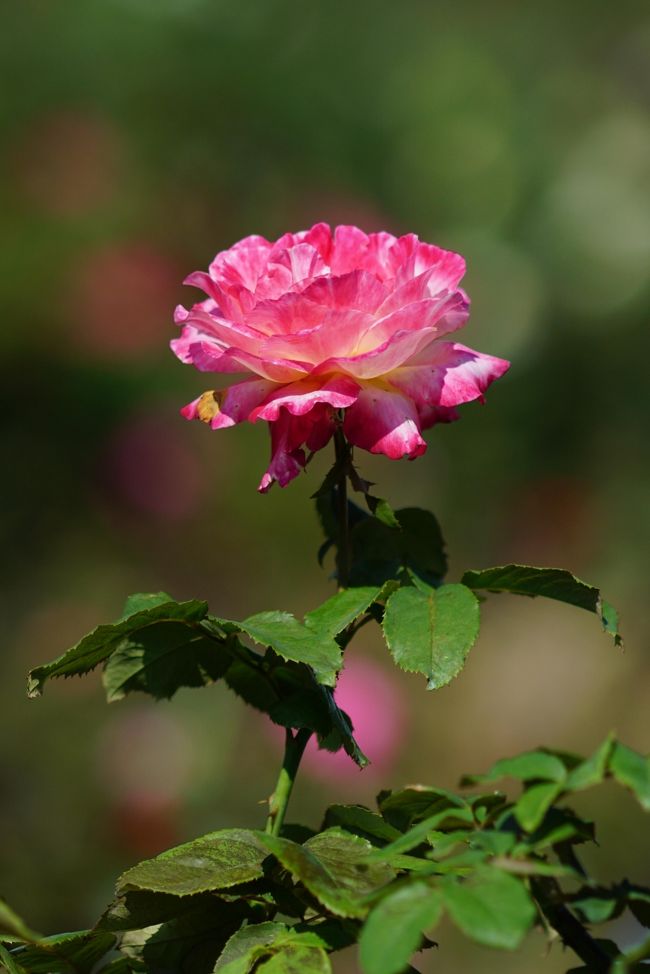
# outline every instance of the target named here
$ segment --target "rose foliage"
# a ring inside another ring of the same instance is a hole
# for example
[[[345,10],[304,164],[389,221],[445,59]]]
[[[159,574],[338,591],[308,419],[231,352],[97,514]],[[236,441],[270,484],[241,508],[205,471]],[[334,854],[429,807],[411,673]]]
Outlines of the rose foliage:
[[[588,757],[542,748],[496,761],[485,774],[466,775],[453,793],[433,783],[380,792],[374,806],[330,804],[317,824],[287,824],[286,811],[305,745],[314,736],[321,748],[344,752],[362,768],[373,758],[360,752],[350,719],[337,703],[336,682],[358,628],[375,623],[396,666],[422,676],[431,691],[445,686],[460,674],[480,633],[480,602],[491,593],[554,599],[591,612],[618,646],[618,615],[595,588],[562,569],[511,564],[468,571],[449,581],[442,532],[433,514],[416,508],[396,509],[373,495],[353,464],[352,446],[412,459],[424,450],[423,428],[455,417],[455,406],[479,397],[508,364],[444,338],[466,321],[468,301],[458,285],[464,269],[462,258],[417,240],[339,227],[333,234],[321,223],[306,233],[287,235],[274,243],[252,236],[216,258],[207,274],[194,274],[187,280],[204,288],[209,299],[177,315],[183,330],[173,346],[179,357],[205,371],[253,373],[221,392],[206,394],[184,410],[219,428],[261,418],[271,425],[272,460],[261,486],[287,483],[304,467],[307,455],[335,437],[335,463],[314,497],[324,537],[318,560],[333,552],[337,590],[301,620],[286,611],[258,611],[241,621],[214,616],[203,600],[179,602],[164,592],[133,595],[117,621],[99,626],[58,658],[30,671],[28,693],[36,698],[50,679],[82,675],[99,666],[109,702],[139,691],[155,699],[172,697],[180,687],[202,688],[222,680],[242,701],[285,729],[285,755],[263,829],[233,827],[206,834],[131,867],[117,881],[114,897],[91,930],[43,937],[0,900],[0,965],[10,974],[172,972],[187,974],[329,974],[331,954],[356,943],[363,974],[412,972],[413,954],[430,947],[443,916],[470,939],[490,948],[515,951],[533,928],[568,948],[570,971],[609,974],[649,971],[650,891],[639,877],[591,876],[582,862],[582,848],[596,839],[595,825],[572,808],[573,796],[608,780],[630,792],[645,812],[650,811],[650,760],[609,735]],[[625,948],[614,940],[617,919],[624,921]],[[639,930],[638,945],[629,947],[631,923]],[[515,782],[514,790],[500,790],[504,778]],[[357,493],[360,505],[347,499],[349,488]],[[607,938],[593,928],[609,923]]]

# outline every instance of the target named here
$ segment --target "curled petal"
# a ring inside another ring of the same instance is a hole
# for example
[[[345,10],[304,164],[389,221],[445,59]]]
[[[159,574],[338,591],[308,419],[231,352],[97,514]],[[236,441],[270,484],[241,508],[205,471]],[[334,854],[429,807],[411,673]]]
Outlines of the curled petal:
[[[317,378],[309,378],[274,389],[264,402],[252,411],[250,418],[253,422],[260,419],[272,422],[278,420],[282,407],[294,416],[302,416],[311,411],[317,404],[324,403],[335,409],[344,409],[352,405],[358,397],[360,386],[348,376],[339,375],[331,377],[324,381]]]
[[[418,404],[447,408],[453,408],[463,403],[482,398],[489,385],[508,370],[510,362],[475,351],[459,343],[443,342],[434,342],[409,361],[386,377],[388,382]]]
[[[269,394],[276,387],[274,383],[261,379],[250,379],[233,385],[224,390],[206,392],[181,410],[182,415],[189,419],[199,419],[215,429],[227,428],[251,418],[251,413]]]
[[[326,445],[333,432],[334,424],[331,407],[323,404],[318,404],[306,415],[293,416],[285,410],[281,410],[277,420],[269,424],[271,436],[271,461],[257,489],[263,493],[267,492],[274,482],[278,482],[281,487],[285,486],[301,472],[306,462],[303,444],[313,450],[319,449]]]
[[[350,443],[372,453],[382,453],[392,459],[399,459],[406,456],[412,459],[424,453],[426,449],[426,444],[421,435],[418,415],[414,404],[403,395],[380,388],[368,385],[361,392],[355,404],[346,411],[343,428],[344,432]]]

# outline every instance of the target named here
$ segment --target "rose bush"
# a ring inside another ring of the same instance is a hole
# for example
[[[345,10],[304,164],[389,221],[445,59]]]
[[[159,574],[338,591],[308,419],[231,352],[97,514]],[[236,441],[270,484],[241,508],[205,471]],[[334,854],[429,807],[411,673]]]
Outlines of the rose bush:
[[[481,397],[490,383],[506,371],[510,363],[443,339],[466,323],[470,302],[459,285],[466,268],[462,256],[421,241],[413,233],[398,238],[386,232],[367,234],[353,226],[330,227],[320,222],[307,231],[285,234],[273,243],[260,236],[249,236],[215,257],[207,272],[193,272],[184,282],[202,289],[209,296],[188,310],[179,305],[174,318],[183,330],[171,347],[181,360],[207,372],[253,374],[223,390],[206,392],[182,410],[187,418],[199,418],[217,430],[244,421],[267,420],[271,429],[272,457],[259,489],[265,492],[275,480],[283,487],[306,465],[305,451],[320,450],[333,434],[336,410],[344,410],[343,429],[349,443],[393,459],[418,457],[427,449],[421,430],[457,418],[456,406]]]

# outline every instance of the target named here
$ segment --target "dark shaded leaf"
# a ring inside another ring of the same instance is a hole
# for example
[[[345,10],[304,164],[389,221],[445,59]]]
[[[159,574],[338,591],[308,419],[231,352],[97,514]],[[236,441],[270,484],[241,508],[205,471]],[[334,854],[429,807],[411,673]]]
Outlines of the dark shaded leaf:
[[[32,697],[41,695],[46,680],[55,677],[81,675],[88,672],[101,663],[107,663],[104,675],[104,682],[109,700],[116,699],[133,690],[142,690],[158,698],[171,696],[181,686],[200,686],[219,678],[230,661],[230,656],[220,651],[225,642],[224,634],[213,627],[208,631],[204,624],[207,614],[207,604],[199,601],[156,603],[162,593],[156,596],[134,595],[135,605],[149,600],[155,603],[114,624],[100,626],[53,662],[36,668],[29,673],[28,694]]]
[[[546,568],[510,564],[478,571],[467,571],[462,578],[462,583],[473,589],[483,589],[492,592],[506,592],[534,597],[542,596],[567,603],[593,612],[599,616],[605,630],[613,636],[616,645],[620,645],[622,641],[618,629],[618,617],[613,607],[603,601],[599,589],[580,580],[564,569]]]
[[[225,903],[217,899],[201,897],[191,910],[162,924],[128,932],[123,936],[120,949],[134,964],[142,963],[147,972],[173,972],[190,971],[194,974],[211,974],[216,962],[228,939],[240,926],[249,913],[244,905],[236,903]]]
[[[372,843],[392,841],[400,836],[400,832],[387,822],[379,815],[361,805],[332,805],[327,809],[323,825],[323,829],[338,827],[367,839]]]

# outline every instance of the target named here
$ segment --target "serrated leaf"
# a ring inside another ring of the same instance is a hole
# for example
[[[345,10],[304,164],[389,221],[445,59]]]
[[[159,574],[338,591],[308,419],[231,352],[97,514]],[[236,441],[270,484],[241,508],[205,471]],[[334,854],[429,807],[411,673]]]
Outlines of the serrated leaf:
[[[582,581],[566,570],[553,568],[542,568],[512,564],[477,571],[473,570],[465,573],[462,578],[462,583],[473,589],[482,589],[492,592],[506,592],[533,597],[541,596],[564,602],[590,611],[598,615],[605,629],[614,639],[616,645],[620,645],[622,641],[618,629],[618,620],[616,612],[609,603],[603,602],[600,592],[597,588]]]
[[[337,635],[362,615],[379,596],[382,590],[380,586],[363,586],[365,587],[349,588],[341,590],[316,609],[306,614],[304,620],[306,626],[313,631],[332,637]]]
[[[422,673],[427,678],[429,690],[446,686],[461,670],[479,632],[479,604],[473,593],[463,585],[452,584],[443,586],[426,594],[413,587],[404,587],[393,593],[388,600],[384,616],[383,627],[387,645],[396,663],[405,671]]]
[[[237,625],[254,640],[262,645],[271,647],[278,655],[287,660],[303,663],[312,667],[320,683],[329,686],[335,686],[336,676],[342,665],[342,650],[331,636],[315,631],[299,622],[294,616],[285,612],[262,612],[250,617]]]
[[[367,866],[362,863],[370,848],[370,844],[353,836],[348,836],[347,841],[339,836],[335,839],[327,833],[321,833],[325,838],[315,837],[302,846],[284,839],[258,833],[260,839],[284,867],[328,910],[338,916],[354,918],[362,918],[368,913],[368,907],[364,900],[369,893],[382,886],[394,876],[394,872],[384,866]]]
[[[372,844],[366,839],[335,827],[319,833],[307,840],[304,847],[317,856],[339,885],[356,897],[366,896],[388,883],[396,876],[390,865],[371,863]]]
[[[484,945],[503,949],[514,950],[519,946],[534,920],[536,911],[530,896],[522,882],[514,876],[499,870],[486,868],[477,871],[477,876],[464,882],[448,879],[443,882],[442,889],[445,906],[454,922],[468,937]]]
[[[103,957],[113,948],[115,941],[114,934],[102,931],[82,931],[62,934],[44,938],[38,942],[16,948],[10,952],[12,959],[30,974],[90,974],[98,962]]]
[[[408,570],[431,585],[439,584],[446,571],[447,564],[444,549],[444,541],[437,521],[432,513],[416,508],[405,508],[394,513],[399,527],[391,526],[375,517],[359,518],[351,531],[351,579],[354,585],[381,584],[388,580],[397,578],[401,571]]]
[[[118,894],[134,890],[145,890],[182,896],[187,896],[202,892],[221,890],[259,878],[263,875],[262,863],[268,854],[266,848],[258,840],[257,833],[243,829],[225,829],[207,835],[164,852],[155,858],[144,861],[126,871],[119,879],[117,885]]]
[[[542,782],[533,785],[525,790],[516,803],[513,810],[515,817],[524,830],[532,833],[541,823],[550,807],[563,790],[563,786],[554,782]]]
[[[609,759],[609,768],[616,781],[629,789],[634,793],[644,810],[650,811],[650,757],[643,756],[622,744],[615,741]]]
[[[103,678],[109,699],[116,699],[133,689],[146,691],[156,697],[171,696],[180,685],[198,686],[217,678],[230,658],[221,654],[218,633],[209,636],[201,625],[207,614],[207,603],[199,601],[164,602],[142,610],[111,625],[101,625],[53,662],[33,669],[29,674],[28,695],[32,698],[41,694],[46,681],[51,678],[85,674],[101,663],[111,663]],[[138,601],[147,597],[137,596]]]
[[[501,759],[496,762],[486,774],[463,776],[462,785],[490,782],[506,777],[512,777],[521,781],[542,780],[560,782],[566,780],[566,769],[562,761],[555,755],[539,750],[521,753],[511,758]]]
[[[416,881],[402,887],[383,898],[370,914],[363,928],[359,943],[361,966],[365,974],[400,974],[419,947],[423,936],[432,930],[438,922],[442,913],[442,897],[439,891],[432,889],[424,883]]]

